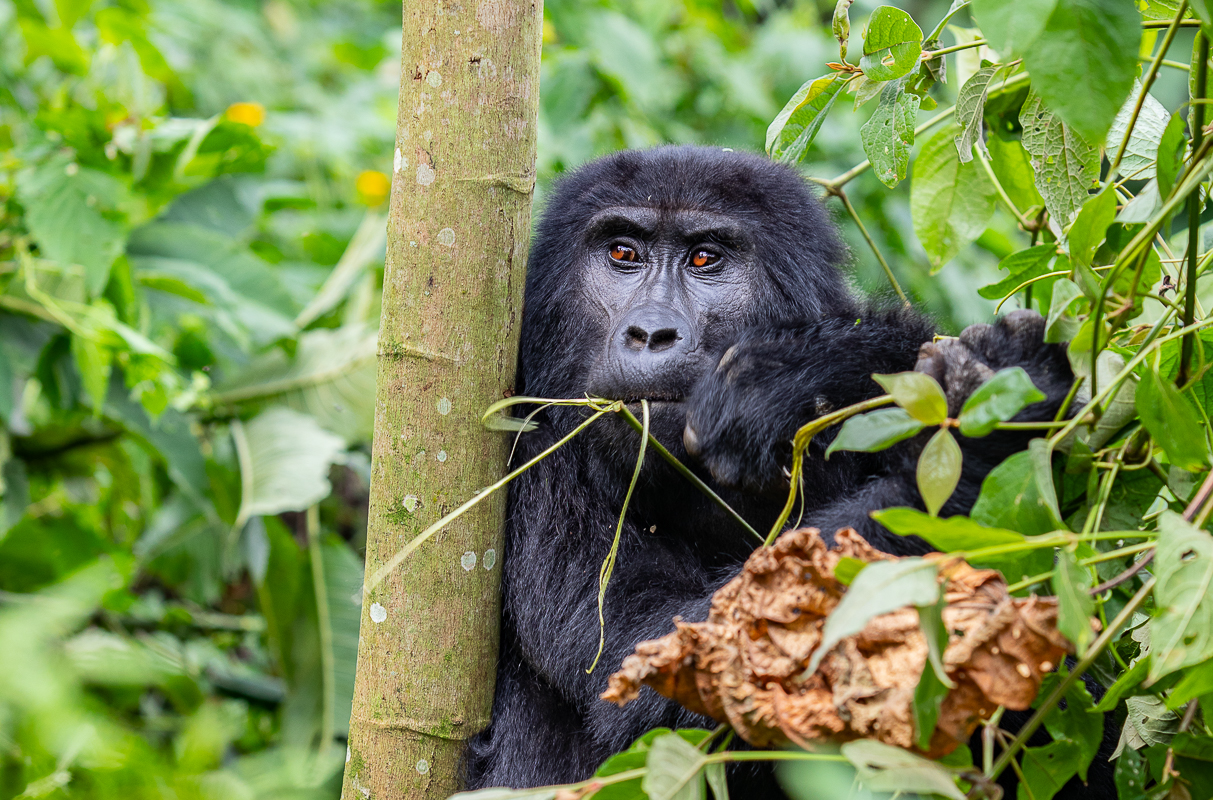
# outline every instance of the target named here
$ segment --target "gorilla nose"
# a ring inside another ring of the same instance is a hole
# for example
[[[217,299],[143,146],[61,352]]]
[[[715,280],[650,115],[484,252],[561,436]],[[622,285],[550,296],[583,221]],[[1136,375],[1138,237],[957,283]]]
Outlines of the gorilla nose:
[[[646,353],[665,353],[670,350],[670,356],[677,352],[693,349],[693,344],[686,335],[689,331],[690,324],[674,315],[660,313],[655,309],[650,310],[641,310],[630,315],[620,327],[620,334],[617,340],[627,350],[637,354]]]

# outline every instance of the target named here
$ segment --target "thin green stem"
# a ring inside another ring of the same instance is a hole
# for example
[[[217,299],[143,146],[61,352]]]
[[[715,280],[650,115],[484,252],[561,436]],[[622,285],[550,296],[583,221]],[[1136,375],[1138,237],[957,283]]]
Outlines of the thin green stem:
[[[630,502],[642,470],[650,437],[650,420],[649,405],[647,399],[641,399],[642,425],[640,446],[632,477],[625,495],[611,547],[600,568],[598,599],[598,612],[600,624],[600,638],[597,652],[590,666],[586,670],[587,674],[592,673],[600,659],[605,645],[605,623],[604,610],[605,596],[616,561],[623,528]]]
[[[708,485],[671,453],[654,437],[650,433],[649,438],[651,444],[658,454],[679,473],[710,499],[760,542],[765,542],[764,537]],[[638,432],[642,432],[642,424],[624,405],[619,412],[628,423]]]
[[[1029,279],[1018,285],[1002,299],[996,307],[995,314],[999,312],[1003,304],[1013,297],[1021,290],[1031,287],[1033,283],[1069,274],[1069,270],[1055,271]]]
[[[335,660],[333,648],[333,636],[320,536],[319,505],[311,505],[306,512],[306,525],[309,556],[319,632],[322,682],[322,720],[319,747],[319,759],[322,763],[334,739],[335,725]]]
[[[1166,20],[1146,20],[1141,23],[1142,29],[1153,29],[1169,27],[1172,23]],[[1180,22],[1180,27],[1199,27],[1201,22],[1197,19],[1185,19]]]
[[[823,430],[854,415],[891,403],[894,399],[889,395],[884,395],[849,406],[816,419],[798,429],[793,439],[793,452],[789,494],[785,505],[770,531],[764,544],[770,547],[782,530],[789,517],[794,506],[803,469],[804,453],[815,436]]]
[[[840,188],[833,193],[840,198],[849,214],[858,227],[865,240],[883,269],[893,289],[908,308],[912,304],[899,284],[889,265],[844,191]]]
[[[1025,230],[1031,228],[1031,223],[1015,205],[998,179],[983,151],[981,146],[975,145],[973,149],[980,163],[1003,203]]]
[[[1151,577],[1139,590],[1101,634],[1068,674],[1040,704],[1037,710],[1000,755],[986,775],[992,779],[997,777],[1011,762],[1048,715],[1069,689],[1091,666],[1120,630],[1137,611],[1149,596],[1157,579]]]
[[[1185,327],[1192,325],[1195,315],[1198,255],[1200,240],[1200,218],[1203,204],[1198,186],[1188,197],[1188,247],[1187,258],[1188,266],[1183,319]],[[1207,87],[1207,65],[1209,53],[1209,41],[1202,32],[1197,34],[1198,61],[1199,67],[1195,76],[1194,99],[1204,99]],[[1187,384],[1195,340],[1195,332],[1183,338],[1177,382],[1181,386]],[[1199,152],[1203,143],[1204,107],[1201,103],[1192,107],[1193,122],[1192,129],[1192,149],[1194,154]]]
[[[1158,73],[1161,63],[1177,32],[1188,7],[1188,0],[1182,0],[1161,44],[1157,53],[1141,81],[1141,88],[1121,142],[1112,161],[1107,177],[1107,182],[1114,182],[1121,162],[1149,91]]]
[[[988,44],[987,40],[983,39],[979,39],[966,43],[954,45],[949,47],[936,50],[924,51],[929,53],[932,58],[968,49],[979,47]]]

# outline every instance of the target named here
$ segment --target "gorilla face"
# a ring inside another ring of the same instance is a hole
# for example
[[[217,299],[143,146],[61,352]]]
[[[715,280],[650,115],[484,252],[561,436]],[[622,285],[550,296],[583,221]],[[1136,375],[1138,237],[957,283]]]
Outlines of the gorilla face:
[[[643,398],[652,402],[654,413],[664,418],[682,414],[681,403],[704,372],[714,365],[745,319],[753,302],[751,288],[758,279],[752,233],[737,219],[702,210],[667,210],[639,207],[610,207],[599,212],[590,220],[583,245],[585,270],[581,289],[598,343],[587,375],[587,394],[636,403]],[[662,418],[663,427],[676,421]]]

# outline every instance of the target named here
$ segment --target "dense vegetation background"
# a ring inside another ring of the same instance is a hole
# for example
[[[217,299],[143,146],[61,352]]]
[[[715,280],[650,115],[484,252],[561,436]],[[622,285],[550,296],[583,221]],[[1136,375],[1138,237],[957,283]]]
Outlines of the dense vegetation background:
[[[383,239],[399,74],[400,6],[392,1],[0,0],[0,654],[0,797],[337,797],[356,653]],[[833,1],[548,0],[545,11],[538,203],[553,177],[605,151],[668,142],[702,142],[762,151],[770,122],[799,87],[839,56],[831,25]],[[948,331],[989,318],[1003,292],[977,291],[1000,280],[999,261],[1037,243],[1005,208],[986,217],[957,252],[916,234],[910,191],[889,191],[868,171],[846,185],[847,195],[906,292]],[[1074,467],[1066,519],[1074,530],[1090,527],[1090,508],[1129,508],[1115,523],[1136,529],[1151,503],[1190,495],[1209,451],[1178,453],[1159,438],[1162,467],[1100,478],[1146,444],[1130,432]],[[830,179],[865,159],[861,127],[884,102],[851,113],[846,96],[809,146],[801,166],[809,175]],[[1185,103],[1192,30],[1184,27],[1173,40],[1172,60],[1150,90],[1169,111]],[[831,201],[853,247],[853,281],[870,293],[892,297],[886,275],[857,229]],[[990,53],[974,48],[958,53],[930,96],[947,108]],[[1136,689],[1145,669],[1126,687],[1151,731],[1180,723],[1156,693]],[[1095,306],[1095,289],[1080,280],[1055,319],[1071,336]],[[1075,548],[1091,582],[1120,570],[1142,547],[1107,558]],[[941,1],[899,4],[927,28],[949,10]],[[944,45],[969,43],[974,36],[964,8],[941,34]],[[873,1],[850,6],[854,53]],[[1138,4],[1164,27],[1180,6],[1162,1]],[[1165,312],[1166,297],[1130,306],[1151,322]],[[1148,477],[1136,501],[1111,507],[1108,499],[1131,496],[1128,475]],[[1020,109],[991,102],[977,116],[1013,119]],[[1124,607],[1137,584],[1108,596],[1112,613]],[[1021,534],[1036,534],[1011,519],[990,519]],[[1205,422],[1179,429],[1203,441]],[[1185,234],[1179,226],[1171,243],[1182,254]],[[1020,208],[1036,208],[1025,187]],[[1109,660],[1108,684],[1122,671]]]

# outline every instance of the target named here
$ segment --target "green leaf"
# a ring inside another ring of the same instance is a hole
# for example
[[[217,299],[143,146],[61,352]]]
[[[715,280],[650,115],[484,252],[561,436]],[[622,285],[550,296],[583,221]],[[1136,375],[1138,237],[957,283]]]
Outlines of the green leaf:
[[[961,164],[954,143],[955,129],[945,129],[938,132],[924,144],[915,162],[915,172],[911,182],[911,214],[916,235],[926,251],[934,272],[940,268],[983,233],[994,210],[996,193],[983,170],[975,163]]]
[[[199,507],[209,506],[207,499],[211,492],[210,480],[206,470],[206,463],[201,451],[199,441],[190,430],[190,420],[172,408],[165,409],[154,424],[143,407],[132,399],[116,377],[111,383],[106,403],[106,416],[118,420],[124,428],[165,463],[170,479]]]
[[[1028,451],[1014,454],[988,474],[982,484],[981,492],[971,512],[971,517],[976,521],[987,526],[1004,528],[1030,535],[1066,529],[1058,510],[1049,457],[1048,445],[1046,439],[1032,439]]]
[[[1195,666],[1188,670],[1167,696],[1167,707],[1173,710],[1179,709],[1192,699],[1206,695],[1213,694],[1213,659]],[[1144,658],[1140,663],[1145,664]]]
[[[631,770],[645,767],[652,744],[658,738],[671,733],[670,729],[662,727],[648,731],[638,739],[626,750],[607,759],[594,774],[599,777],[605,777]],[[629,780],[605,786],[595,794],[595,800],[647,800],[642,785],[642,776]],[[709,731],[698,729],[680,729],[673,732],[693,746],[697,745],[708,735]]]
[[[905,91],[905,78],[885,84],[880,96],[880,101],[873,115],[860,129],[860,137],[865,152],[872,165],[874,174],[889,188],[895,187],[907,174],[910,152],[915,140],[915,123],[921,100],[920,96]]]
[[[701,772],[706,755],[675,733],[668,733],[653,740],[647,759],[648,773],[642,778],[642,787],[651,800],[702,800],[705,796],[705,781]]]
[[[1035,186],[1035,174],[1030,162],[1030,156],[1018,139],[1005,139],[996,133],[988,137],[987,146],[990,153],[991,167],[1003,188],[1017,208],[1025,214],[1030,213],[1031,209],[1044,207],[1044,200]]]
[[[495,787],[472,791],[455,793],[448,800],[554,800],[558,793],[558,788],[543,787],[534,789],[513,789],[502,787]]]
[[[880,6],[874,11],[869,19],[863,45],[863,56],[860,61],[860,67],[870,80],[881,81],[895,80],[909,73],[918,63],[922,49],[922,31],[909,14],[894,6]]]
[[[1049,273],[1049,265],[1056,253],[1056,246],[1052,244],[1045,244],[1018,251],[999,261],[999,268],[1007,270],[1008,275],[998,282],[979,289],[978,294],[985,299],[1000,299],[1016,289],[1026,281]]]
[[[1065,709],[1059,704],[1050,709],[1043,722],[1054,740],[1069,740],[1078,746],[1077,773],[1082,780],[1086,781],[1089,766],[1101,747],[1103,740],[1103,716],[1095,710],[1094,700],[1083,681],[1076,681],[1065,693]],[[1047,676],[1037,697],[1047,697],[1064,675],[1063,668]]]
[[[730,800],[724,763],[713,763],[705,766],[703,771],[708,785],[711,790],[715,800]],[[842,0],[842,2],[847,2],[850,0]]]
[[[941,704],[954,684],[947,676],[942,661],[942,653],[948,642],[948,633],[942,620],[941,611],[947,600],[942,595],[934,605],[918,607],[919,620],[928,648],[928,656],[916,687],[911,708],[913,714],[917,746],[922,750],[927,751],[937,722]]]
[[[1159,535],[1154,566],[1157,583],[1154,594],[1157,611],[1150,628],[1151,639],[1149,681],[1153,682],[1174,671],[1206,661],[1213,656],[1213,571],[1213,539],[1208,532],[1197,529],[1176,513],[1165,509],[1159,520]]]
[[[1143,373],[1135,395],[1135,405],[1143,424],[1157,443],[1165,451],[1171,464],[1189,471],[1197,471],[1209,465],[1209,451],[1207,437],[1198,412],[1190,399],[1169,381],[1162,379],[1154,369],[1146,368]]]
[[[935,516],[951,496],[959,482],[962,466],[962,456],[959,446],[948,428],[941,428],[928,442],[920,455],[916,473],[917,486],[930,515]]]
[[[243,371],[218,386],[213,398],[216,404],[255,408],[267,403],[281,404],[314,417],[323,427],[344,437],[348,443],[370,441],[373,426],[376,373],[377,332],[357,326],[334,329],[318,329],[301,334],[293,359],[277,347],[256,359]]]
[[[1155,164],[1158,157],[1160,143],[1169,123],[1170,115],[1162,104],[1151,95],[1147,93],[1135,123],[1119,167],[1120,175],[1143,180],[1156,176]],[[1109,158],[1113,158],[1120,146],[1142,89],[1140,81],[1134,81],[1133,90],[1118,113],[1108,134],[1106,148]],[[1182,139],[1182,127],[1179,133]]]
[[[1117,199],[1115,191],[1107,189],[1086,201],[1075,220],[1067,232],[1070,256],[1074,261],[1089,266],[1098,247],[1104,241],[1107,229],[1116,216]]]
[[[934,379],[924,373],[909,371],[895,374],[873,374],[872,378],[893,397],[894,402],[914,418],[925,425],[937,425],[947,417],[947,400],[942,389]]]
[[[895,792],[937,795],[954,800],[964,800],[965,796],[956,785],[951,773],[939,764],[896,747],[872,740],[858,740],[844,744],[840,747],[842,755],[857,768],[859,782],[869,790],[877,792]]]
[[[843,556],[839,560],[834,569],[834,578],[844,585],[849,586],[852,584],[856,576],[867,566],[868,562],[847,556]]]
[[[1062,548],[1059,552],[1057,566],[1053,581],[1055,592],[1058,599],[1058,630],[1075,645],[1077,656],[1083,656],[1095,636],[1089,621],[1094,612],[1094,602],[1088,591],[1094,584],[1089,570],[1078,565],[1075,555],[1069,548]]]
[[[1021,110],[1019,119],[1023,129],[1023,147],[1031,157],[1031,166],[1035,174],[1035,184],[1054,220],[1063,227],[1068,226],[1089,197],[1088,189],[1094,188],[1099,177],[1100,151],[1050,110],[1033,89]]]
[[[981,68],[960,88],[955,107],[955,117],[962,130],[955,138],[959,160],[963,163],[969,163],[973,158],[972,149],[975,143],[988,158],[989,153],[982,134],[984,109],[989,86],[998,72],[1003,69],[1001,65],[988,65]]]
[[[37,243],[42,256],[65,266],[77,264],[83,267],[85,287],[90,296],[96,296],[105,288],[113,261],[122,254],[127,232],[116,218],[121,219],[119,208],[127,202],[127,189],[111,175],[83,167],[66,157],[57,157],[17,178],[17,195],[26,210],[24,221]]]
[[[1141,754],[1136,750],[1130,748],[1125,750],[1115,762],[1113,778],[1119,800],[1143,800],[1147,795],[1145,787],[1150,778],[1148,766]]]
[[[1061,740],[1039,747],[1024,747],[1022,759],[1022,768],[1024,779],[1018,786],[1017,800],[1050,800],[1077,771],[1080,755],[1079,747],[1073,742],[1068,740]]]
[[[912,508],[891,508],[872,512],[871,517],[893,533],[903,536],[919,536],[940,552],[974,551],[983,548],[1024,543],[1027,537],[1014,531],[984,526],[967,517],[955,516],[944,518],[934,517]],[[1015,582],[1027,576],[1040,574],[1049,570],[1053,562],[1053,547],[1042,547],[971,560],[975,566],[1001,570],[1009,582]]]
[[[846,421],[826,452],[826,458],[838,450],[873,452],[885,449],[916,434],[925,427],[923,423],[913,418],[904,410],[899,408],[877,410],[853,417]]]
[[[1093,710],[1097,713],[1105,713],[1115,710],[1123,698],[1139,687],[1146,677],[1149,663],[1149,658],[1141,657],[1129,669],[1120,675],[1114,683],[1110,686],[1098,705]]]
[[[240,461],[243,485],[248,488],[247,496],[242,496],[238,518],[240,522],[254,515],[268,515],[303,510],[327,497],[331,492],[328,474],[330,466],[344,460],[345,443],[341,438],[319,427],[314,419],[287,408],[275,407],[267,410],[244,425],[242,437],[237,427],[233,429]]]
[[[1041,32],[1023,54],[1025,64],[1032,77],[1033,92],[1038,93],[1058,116],[1088,141],[1099,142],[1103,140],[1130,91],[1138,70],[1137,54],[1141,37],[1140,17],[1132,0],[1066,0],[1057,4]],[[1016,13],[1025,13],[1017,6]]]
[[[993,49],[1006,58],[1022,56],[1043,31],[1059,0],[1018,0],[1012,3],[1005,0],[973,0],[970,6],[972,15]]]
[[[816,671],[821,661],[841,640],[858,632],[874,617],[911,605],[920,606],[933,604],[939,596],[936,563],[915,557],[910,557],[895,561],[881,561],[871,563],[859,573],[839,603],[826,619],[821,642],[814,652],[806,672],[810,674]]]
[[[1182,168],[1187,141],[1184,132],[1184,119],[1181,112],[1177,112],[1169,118],[1158,145],[1156,168],[1159,194],[1162,198],[1169,194]]]
[[[835,72],[807,82],[794,94],[768,127],[766,137],[766,151],[771,158],[785,164],[795,164],[803,158],[825,119],[830,109],[846,82],[846,75]]]
[[[1079,323],[1070,313],[1084,297],[1082,290],[1073,282],[1064,278],[1054,282],[1046,325],[1044,341],[1048,343],[1056,343],[1071,340],[1078,333]]]
[[[1035,387],[1027,373],[1021,367],[1012,367],[1001,370],[981,385],[965,402],[958,419],[961,434],[970,437],[986,436],[993,431],[997,423],[1008,421],[1029,405],[1046,399],[1046,395]]]
[[[326,595],[332,632],[332,644],[334,667],[333,703],[336,734],[347,737],[352,707],[361,615],[363,574],[364,570],[362,561],[343,540],[332,537],[325,542],[322,549]]]
[[[109,349],[94,339],[72,334],[71,341],[71,350],[84,387],[95,413],[99,415],[102,411],[108,391],[111,363],[113,354]]]

